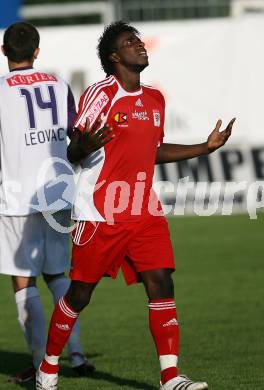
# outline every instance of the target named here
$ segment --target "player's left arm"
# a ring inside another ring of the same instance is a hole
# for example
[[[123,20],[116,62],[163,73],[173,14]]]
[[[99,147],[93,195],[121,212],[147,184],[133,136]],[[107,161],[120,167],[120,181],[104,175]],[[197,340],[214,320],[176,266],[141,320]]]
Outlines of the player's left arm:
[[[168,163],[175,162],[201,156],[206,155],[213,152],[224,145],[230,137],[235,119],[234,117],[229,123],[225,129],[226,130],[220,131],[222,120],[218,120],[214,129],[208,137],[207,141],[203,143],[199,144],[190,145],[174,144],[170,144],[164,143],[159,146],[157,150],[156,160],[156,164]]]

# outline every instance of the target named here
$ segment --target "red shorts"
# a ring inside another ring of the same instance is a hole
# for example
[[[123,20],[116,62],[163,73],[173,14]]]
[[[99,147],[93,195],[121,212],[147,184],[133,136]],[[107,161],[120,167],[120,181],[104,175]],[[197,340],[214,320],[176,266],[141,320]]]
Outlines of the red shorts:
[[[131,284],[140,281],[138,273],[149,270],[164,268],[168,268],[174,271],[174,264],[173,251],[170,239],[170,234],[168,228],[168,224],[165,218],[160,216],[148,216],[136,222],[127,223],[121,222],[110,225],[105,222],[78,222],[77,226],[73,233],[72,265],[70,275],[71,279],[91,283],[96,283],[104,276],[110,276],[115,279],[121,266],[121,268],[127,284]]]

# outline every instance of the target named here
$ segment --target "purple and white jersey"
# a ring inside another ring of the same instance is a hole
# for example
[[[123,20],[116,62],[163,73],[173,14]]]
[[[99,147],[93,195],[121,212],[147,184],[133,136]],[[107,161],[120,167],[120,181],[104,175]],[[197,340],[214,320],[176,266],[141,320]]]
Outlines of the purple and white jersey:
[[[56,211],[62,209],[69,209],[71,205],[69,186],[72,187],[72,170],[67,161],[66,153],[67,149],[67,135],[70,137],[76,113],[74,99],[71,91],[66,82],[58,77],[29,68],[18,68],[0,78],[0,168],[1,172],[0,183],[0,215],[26,215],[36,212],[49,211]]]

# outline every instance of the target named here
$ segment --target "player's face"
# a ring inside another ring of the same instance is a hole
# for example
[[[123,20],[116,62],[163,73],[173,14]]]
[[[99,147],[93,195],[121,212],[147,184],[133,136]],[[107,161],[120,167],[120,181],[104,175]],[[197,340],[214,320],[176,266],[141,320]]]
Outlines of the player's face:
[[[140,72],[149,64],[147,52],[145,48],[145,44],[141,40],[136,34],[129,32],[124,32],[119,35],[116,42],[116,48],[117,48],[116,52],[117,58],[119,63],[125,66],[133,69]]]

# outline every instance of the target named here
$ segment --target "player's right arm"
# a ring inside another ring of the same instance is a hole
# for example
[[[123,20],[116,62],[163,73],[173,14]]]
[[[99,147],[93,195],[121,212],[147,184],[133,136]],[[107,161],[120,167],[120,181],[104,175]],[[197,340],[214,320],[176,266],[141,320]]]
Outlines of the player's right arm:
[[[112,134],[113,129],[107,124],[102,128],[98,130],[95,129],[98,127],[98,122],[90,129],[90,124],[88,119],[86,119],[86,123],[83,131],[82,132],[78,129],[75,129],[72,135],[70,144],[67,149],[67,154],[68,160],[72,163],[76,163],[82,160],[88,156],[95,151],[99,149],[109,142],[114,136],[113,132]]]

